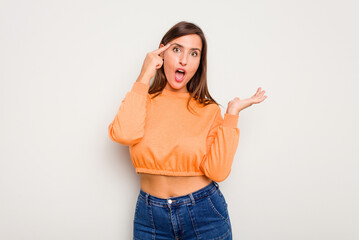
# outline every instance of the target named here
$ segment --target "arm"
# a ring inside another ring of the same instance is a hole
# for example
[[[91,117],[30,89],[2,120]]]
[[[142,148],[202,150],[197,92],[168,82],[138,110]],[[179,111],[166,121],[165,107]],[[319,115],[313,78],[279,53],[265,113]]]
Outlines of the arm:
[[[200,168],[206,176],[216,182],[220,182],[226,179],[229,175],[231,171],[232,163],[238,146],[239,140],[240,131],[237,127],[238,120],[239,116],[225,113],[223,120],[221,113],[221,110],[218,106],[218,109],[207,138],[207,152],[201,161]]]
[[[114,141],[124,145],[133,145],[139,142],[143,138],[144,134],[144,130],[146,114],[147,100],[149,85],[141,82],[136,81],[133,85],[131,91],[128,92],[125,97],[122,101],[118,111],[114,119],[108,127],[108,133],[110,138]]]

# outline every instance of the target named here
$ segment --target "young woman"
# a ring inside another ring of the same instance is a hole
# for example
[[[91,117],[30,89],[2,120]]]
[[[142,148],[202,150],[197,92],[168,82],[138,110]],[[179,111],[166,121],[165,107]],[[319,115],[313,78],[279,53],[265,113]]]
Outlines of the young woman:
[[[197,25],[183,21],[173,26],[162,38],[159,48],[147,54],[138,78],[122,101],[115,118],[108,128],[110,138],[114,141],[129,146],[131,159],[136,171],[140,176],[140,188],[134,216],[134,239],[142,240],[159,239],[182,239],[186,240],[199,239],[207,240],[232,239],[232,230],[227,203],[217,183],[226,179],[230,173],[233,160],[238,145],[240,132],[237,126],[240,111],[256,103],[262,102],[266,97],[260,87],[251,98],[241,100],[237,97],[229,102],[223,119],[218,103],[210,96],[207,86],[207,43],[203,32]],[[149,84],[154,75],[154,82]]]

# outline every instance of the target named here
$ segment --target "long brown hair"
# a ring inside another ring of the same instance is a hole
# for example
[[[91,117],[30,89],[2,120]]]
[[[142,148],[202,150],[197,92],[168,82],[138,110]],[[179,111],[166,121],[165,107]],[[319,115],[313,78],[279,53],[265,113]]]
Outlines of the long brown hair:
[[[181,21],[174,25],[163,37],[160,43],[161,44],[165,45],[172,40],[179,37],[186,35],[193,34],[197,34],[201,38],[202,42],[202,47],[200,63],[198,68],[196,72],[189,82],[186,85],[187,89],[190,94],[190,96],[187,102],[187,107],[189,110],[189,105],[192,98],[193,98],[199,103],[205,106],[209,104],[215,104],[220,105],[213,99],[209,93],[207,85],[207,44],[206,39],[202,30],[196,24],[185,21]],[[164,71],[163,64],[162,67],[156,71],[153,83],[151,85],[148,92],[151,94],[158,93],[151,98],[154,98],[159,95],[167,84],[167,80]]]

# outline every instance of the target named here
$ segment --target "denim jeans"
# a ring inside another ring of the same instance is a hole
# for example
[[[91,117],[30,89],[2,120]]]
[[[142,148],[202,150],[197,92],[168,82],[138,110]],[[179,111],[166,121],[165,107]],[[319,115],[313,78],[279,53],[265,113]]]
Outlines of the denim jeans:
[[[145,192],[141,188],[138,197],[134,217],[133,239],[136,240],[225,240],[232,240],[232,231],[231,224],[228,212],[228,205],[219,187],[217,182],[213,181],[210,184],[194,192],[181,196],[173,197],[165,199],[156,197]]]

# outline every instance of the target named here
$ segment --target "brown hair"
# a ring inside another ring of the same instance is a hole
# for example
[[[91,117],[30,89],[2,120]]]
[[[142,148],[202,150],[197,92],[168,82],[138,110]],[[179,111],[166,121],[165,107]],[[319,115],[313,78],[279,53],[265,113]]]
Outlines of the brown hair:
[[[220,105],[213,99],[209,93],[207,85],[207,44],[206,39],[202,30],[196,25],[192,23],[184,21],[181,21],[174,25],[163,37],[160,43],[161,44],[165,45],[172,40],[179,37],[186,35],[193,34],[197,34],[201,38],[202,42],[202,47],[200,63],[198,68],[192,79],[188,82],[186,86],[190,96],[187,102],[187,107],[190,111],[189,106],[190,100],[193,98],[199,103],[205,106],[209,104],[215,104]],[[163,64],[162,67],[156,71],[153,83],[151,85],[148,92],[151,94],[158,93],[151,98],[154,98],[159,95],[167,84],[167,80],[164,71]]]

